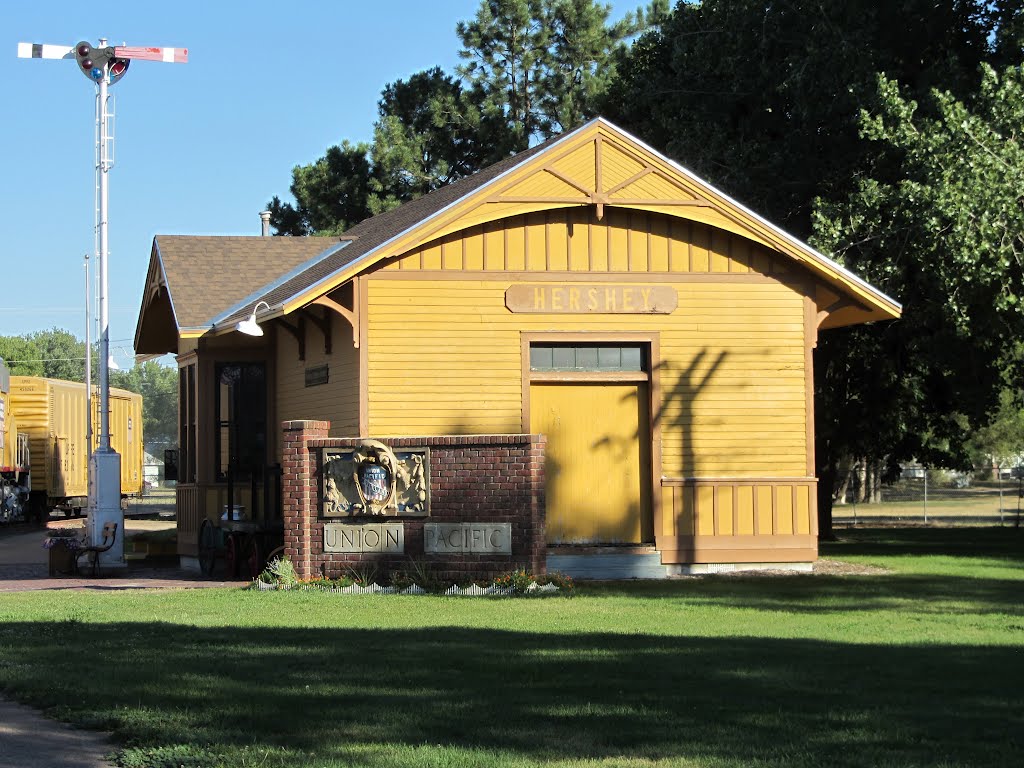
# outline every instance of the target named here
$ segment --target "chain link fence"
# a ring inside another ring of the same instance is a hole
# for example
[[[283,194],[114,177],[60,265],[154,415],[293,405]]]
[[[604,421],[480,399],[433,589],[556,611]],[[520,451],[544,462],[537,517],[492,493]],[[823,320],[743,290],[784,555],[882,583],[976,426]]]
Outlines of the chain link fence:
[[[841,476],[835,492],[833,506],[833,522],[841,524],[867,524],[879,522],[989,524],[1020,526],[1024,515],[1024,468],[994,469],[988,479],[978,479],[971,474],[929,468],[914,464],[903,465],[899,479],[894,482],[881,482],[881,469],[861,464],[851,468]]]

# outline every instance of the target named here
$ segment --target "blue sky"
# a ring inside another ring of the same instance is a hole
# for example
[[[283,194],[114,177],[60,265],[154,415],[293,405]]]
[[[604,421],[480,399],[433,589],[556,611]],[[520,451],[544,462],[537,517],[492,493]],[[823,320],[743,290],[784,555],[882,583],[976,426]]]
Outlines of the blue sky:
[[[6,56],[7,172],[2,195],[6,230],[0,242],[0,263],[6,276],[0,304],[0,335],[16,335],[57,327],[85,337],[85,285],[83,256],[94,251],[94,88],[72,61],[16,59],[17,42],[71,45],[106,37],[111,45],[188,47],[187,65],[137,61],[111,91],[115,96],[115,166],[109,175],[109,280],[111,349],[120,367],[130,366],[134,331],[154,234],[259,234],[259,212],[275,193],[287,199],[292,166],[313,162],[330,144],[370,139],[380,91],[385,84],[436,64],[451,72],[457,62],[456,21],[473,17],[480,0],[341,0],[245,1],[178,0],[171,3],[95,3],[43,0],[0,3],[0,51]]]

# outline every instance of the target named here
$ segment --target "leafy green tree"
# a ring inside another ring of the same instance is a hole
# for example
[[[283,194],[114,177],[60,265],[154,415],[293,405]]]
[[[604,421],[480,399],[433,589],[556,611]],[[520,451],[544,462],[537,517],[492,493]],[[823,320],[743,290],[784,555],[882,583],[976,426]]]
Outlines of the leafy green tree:
[[[13,375],[37,376],[74,381],[84,381],[85,344],[68,331],[54,327],[46,331],[40,331],[20,336],[0,336],[0,358],[4,359]]]
[[[457,24],[456,31],[463,46],[458,55],[466,62],[457,68],[484,117],[491,119],[488,144],[492,149],[491,161],[527,148],[532,141],[570,130],[595,113],[595,102],[614,72],[614,55],[624,42],[663,17],[667,11],[667,0],[657,0],[645,9],[640,9],[609,25],[611,7],[588,0],[483,0],[474,19]]]
[[[989,340],[972,345],[962,330],[944,324],[941,287],[929,282],[926,262],[906,263],[905,244],[894,238],[868,262],[844,253],[852,243],[814,217],[814,201],[845,201],[858,194],[861,178],[892,184],[904,175],[903,149],[861,133],[861,109],[880,110],[879,71],[918,99],[938,87],[964,99],[976,89],[978,64],[997,55],[996,42],[1010,51],[1014,37],[999,27],[1001,10],[1020,3],[973,0],[903,0],[898,3],[808,3],[801,0],[708,0],[678,3],[670,17],[619,56],[617,74],[603,101],[604,113],[797,236],[809,239],[819,227],[816,243],[827,253],[836,251],[850,267],[906,304],[907,317],[898,323],[834,330],[821,334],[815,356],[816,463],[819,480],[819,531],[829,536],[833,482],[839,463],[855,458],[876,464],[913,456],[933,464],[963,462],[960,408],[969,401],[983,411],[992,402],[969,386],[966,371],[973,366],[979,377],[992,370]],[[951,355],[926,354],[945,345]]]
[[[0,336],[0,359],[3,359],[12,375],[39,376],[44,376],[43,353],[36,341],[27,336]]]
[[[473,172],[481,166],[484,152],[477,135],[481,119],[478,108],[471,104],[459,81],[436,67],[385,86],[378,108],[379,116],[370,153],[373,172],[369,182],[371,211],[375,214],[422,195]]]
[[[175,444],[177,439],[177,414],[178,374],[177,369],[163,365],[156,361],[151,360],[124,371],[110,371],[110,385],[141,394],[143,398],[143,432],[146,445],[154,450]]]
[[[805,239],[810,235],[810,214],[814,198],[843,199],[851,190],[852,180],[874,162],[884,162],[859,135],[859,110],[875,99],[877,73],[883,71],[918,95],[937,85],[961,94],[972,87],[977,64],[984,59],[991,30],[980,11],[988,4],[977,0],[904,0],[896,4],[859,0],[841,3],[809,3],[804,0],[708,0],[678,3],[670,17],[618,55],[616,75],[600,105],[604,114],[776,223]]]
[[[999,408],[989,423],[974,433],[968,441],[968,448],[971,454],[974,467],[980,469],[1015,467],[1024,455],[1024,409],[1021,404],[1024,399],[1024,392],[1005,388],[999,395]]]
[[[290,190],[296,201],[296,206],[282,202],[276,195],[268,205],[271,216],[270,220],[278,234],[301,235],[309,234],[332,235],[339,234],[354,224],[370,215],[369,198],[369,181],[371,169],[368,157],[369,147],[365,144],[354,145],[345,140],[340,146],[336,145],[328,148],[325,155],[310,165],[294,167]]]
[[[614,71],[614,52],[642,29],[651,26],[667,13],[668,0],[655,0],[613,24],[609,23],[610,7],[588,0],[483,0],[475,19],[457,24],[464,62],[453,77],[436,67],[387,85],[382,93],[372,145],[335,145],[313,164],[294,167],[291,189],[295,205],[275,197],[268,205],[276,234],[337,234],[367,216],[385,211],[475,171],[528,146],[530,142],[575,127],[594,113],[597,97]]]
[[[1021,359],[1015,352],[1024,332],[1020,298],[1024,290],[1024,148],[1020,147],[1024,122],[1024,75],[1017,66],[999,73],[983,65],[980,86],[969,102],[958,99],[947,91],[934,91],[925,110],[902,93],[896,81],[881,76],[877,110],[861,115],[863,135],[887,155],[898,158],[897,173],[859,179],[849,198],[840,204],[819,200],[815,216],[816,244],[836,254],[844,264],[902,300],[905,312],[900,323],[823,335],[819,350],[817,410],[830,415],[819,422],[819,469],[823,483],[843,452],[858,442],[875,456],[916,457],[932,465],[969,466],[963,415],[970,429],[985,426],[1008,379],[1019,382]],[[843,411],[853,401],[864,408],[857,430]]]
[[[36,344],[43,356],[43,375],[48,378],[76,381],[84,381],[86,348],[85,343],[68,331],[54,327],[50,330],[33,333],[29,337]]]

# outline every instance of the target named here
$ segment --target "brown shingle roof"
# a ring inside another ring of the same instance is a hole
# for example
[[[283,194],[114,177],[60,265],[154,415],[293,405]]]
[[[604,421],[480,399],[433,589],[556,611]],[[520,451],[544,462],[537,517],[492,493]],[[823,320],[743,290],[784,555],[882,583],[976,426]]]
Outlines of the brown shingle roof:
[[[337,247],[341,241],[337,238],[317,237],[201,236],[177,236],[159,235],[154,238],[154,253],[161,261],[178,329],[208,327],[216,317],[290,271],[308,262],[329,249]],[[252,311],[250,306],[244,312]]]

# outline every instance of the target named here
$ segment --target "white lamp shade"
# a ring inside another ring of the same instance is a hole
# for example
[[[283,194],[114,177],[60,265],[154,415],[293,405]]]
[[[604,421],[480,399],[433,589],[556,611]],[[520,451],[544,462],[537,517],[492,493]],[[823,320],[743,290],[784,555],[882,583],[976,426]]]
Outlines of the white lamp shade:
[[[247,335],[258,337],[265,335],[260,325],[255,321],[255,313],[251,317],[236,324],[235,330]]]
[[[261,305],[265,307],[269,310],[271,306],[265,301],[260,300],[255,306],[249,318],[239,322],[235,325],[235,330],[244,334],[257,337],[263,336],[264,332],[256,320],[256,314]]]

